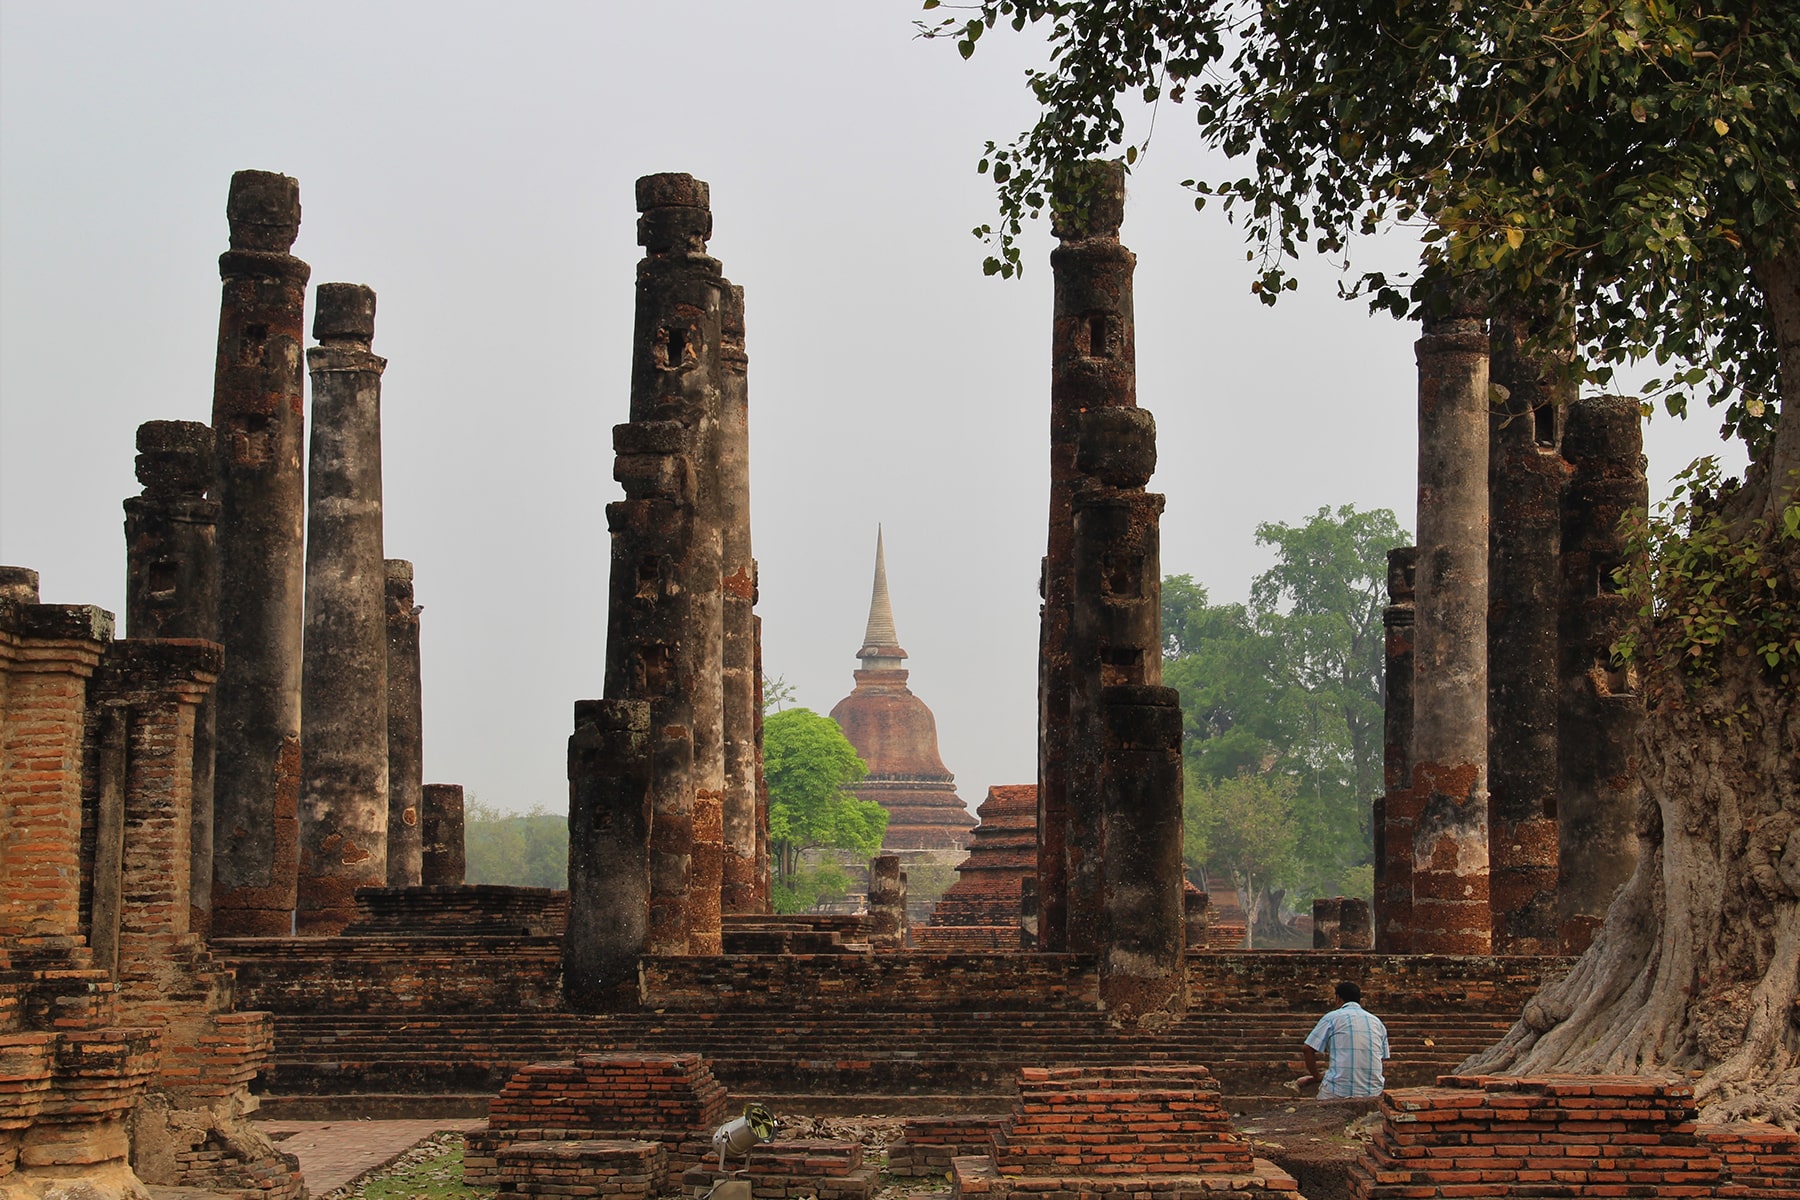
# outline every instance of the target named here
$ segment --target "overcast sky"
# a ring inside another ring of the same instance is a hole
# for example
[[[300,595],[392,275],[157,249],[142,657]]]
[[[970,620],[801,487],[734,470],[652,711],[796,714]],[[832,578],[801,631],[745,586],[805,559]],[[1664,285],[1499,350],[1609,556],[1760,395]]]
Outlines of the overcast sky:
[[[917,692],[936,712],[943,756],[971,808],[990,786],[1034,779],[1037,574],[1045,539],[1050,290],[1047,230],[1028,238],[1023,281],[986,280],[972,227],[992,219],[991,193],[973,168],[985,140],[1010,137],[1033,117],[1021,79],[1034,44],[997,33],[965,64],[949,45],[914,40],[917,0],[792,4],[61,4],[0,0],[0,561],[40,569],[45,601],[123,607],[122,499],[135,493],[133,431],[145,419],[209,419],[227,181],[237,168],[277,170],[299,178],[305,219],[295,248],[317,282],[364,282],[379,293],[387,556],[414,560],[422,615],[426,773],[506,808],[566,808],[565,746],[573,701],[602,693],[612,426],[626,418],[635,246],[633,180],[646,172],[687,171],[712,184],[714,252],[747,294],[754,526],[767,666],[821,713],[849,692],[867,610],[877,522],[883,523],[895,619]],[[1132,183],[1123,239],[1135,252],[1140,402],[1158,417],[1165,573],[1191,573],[1219,599],[1241,599],[1268,559],[1252,530],[1343,503],[1392,509],[1414,526],[1413,327],[1336,300],[1331,265],[1310,263],[1301,294],[1269,310],[1251,298],[1241,236],[1177,185],[1199,166],[1183,112],[1167,112]],[[1713,420],[1652,423],[1652,473],[1660,478],[1713,445]],[[1408,244],[1396,237],[1369,254],[1403,266]]]

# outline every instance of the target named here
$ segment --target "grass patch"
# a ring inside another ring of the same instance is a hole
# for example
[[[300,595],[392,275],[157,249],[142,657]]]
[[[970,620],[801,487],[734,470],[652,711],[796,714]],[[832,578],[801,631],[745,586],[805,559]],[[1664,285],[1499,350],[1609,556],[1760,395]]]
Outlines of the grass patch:
[[[463,1181],[463,1137],[459,1134],[441,1132],[405,1153],[393,1165],[350,1186],[331,1193],[322,1200],[491,1200],[497,1194],[493,1188],[468,1186]]]

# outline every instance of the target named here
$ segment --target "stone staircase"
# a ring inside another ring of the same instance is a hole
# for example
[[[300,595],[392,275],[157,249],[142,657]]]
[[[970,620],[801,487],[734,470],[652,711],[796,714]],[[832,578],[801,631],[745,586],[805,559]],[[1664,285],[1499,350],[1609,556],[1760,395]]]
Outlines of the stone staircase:
[[[700,1053],[736,1097],[763,1100],[780,1110],[815,1112],[879,1111],[902,1112],[998,1111],[1010,1104],[1020,1067],[1063,1065],[1200,1064],[1217,1076],[1231,1105],[1242,1110],[1295,1099],[1284,1085],[1298,1075],[1299,1048],[1315,1017],[1306,1014],[1195,1012],[1161,1035],[1115,1030],[1099,1012],[828,1012],[815,1015],[740,1011],[587,1015],[552,1012],[442,1015],[278,1014],[275,1061],[258,1086],[276,1107],[305,1104],[318,1113],[355,1112],[361,1098],[461,1098],[473,1110],[526,1063],[570,1058],[581,1052]],[[1453,1019],[1417,1014],[1387,1016],[1394,1057],[1387,1074],[1391,1086],[1425,1085],[1501,1035],[1510,1022],[1504,1015],[1463,1013]]]

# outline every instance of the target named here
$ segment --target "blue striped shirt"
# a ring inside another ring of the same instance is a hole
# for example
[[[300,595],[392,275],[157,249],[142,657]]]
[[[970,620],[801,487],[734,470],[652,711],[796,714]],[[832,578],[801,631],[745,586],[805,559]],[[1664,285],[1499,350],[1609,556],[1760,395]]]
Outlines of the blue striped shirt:
[[[1382,1061],[1390,1057],[1387,1032],[1382,1021],[1355,1002],[1346,1003],[1322,1017],[1305,1040],[1306,1045],[1328,1057],[1329,1063],[1318,1092],[1318,1099],[1370,1097],[1380,1094],[1385,1084]]]

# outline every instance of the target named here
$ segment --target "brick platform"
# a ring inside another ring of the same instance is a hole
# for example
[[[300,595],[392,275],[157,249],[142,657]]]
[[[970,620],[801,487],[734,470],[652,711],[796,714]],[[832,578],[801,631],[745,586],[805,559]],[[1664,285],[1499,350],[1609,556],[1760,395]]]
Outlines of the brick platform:
[[[498,1195],[503,1196],[608,1197],[646,1197],[660,1194],[667,1185],[667,1152],[660,1142],[633,1140],[576,1140],[520,1143],[497,1151]]]
[[[950,1172],[953,1158],[991,1153],[993,1133],[1007,1120],[1005,1114],[970,1114],[958,1116],[926,1116],[910,1118],[903,1123],[901,1138],[890,1144],[887,1151],[887,1170],[890,1175],[918,1177],[943,1176]]]
[[[1433,1200],[1440,1197],[1697,1197],[1792,1198],[1800,1195],[1800,1136],[1755,1122],[1718,1126],[1696,1125],[1692,1086],[1682,1080],[1632,1076],[1444,1077],[1433,1087],[1388,1091],[1379,1102],[1385,1120],[1368,1153],[1351,1171],[1356,1200]]]
[[[726,1120],[726,1093],[697,1054],[653,1055],[582,1055],[570,1063],[536,1063],[519,1071],[490,1103],[487,1128],[467,1135],[464,1180],[474,1186],[501,1186],[503,1155],[509,1148],[531,1143],[606,1141],[655,1141],[664,1149],[666,1170],[677,1171],[699,1162],[711,1151],[710,1134]]]
[[[736,1177],[748,1178],[757,1199],[815,1197],[819,1200],[868,1200],[878,1184],[877,1171],[864,1163],[863,1147],[857,1142],[831,1139],[800,1139],[757,1146],[749,1151],[743,1170],[719,1172],[711,1168],[716,1156],[707,1165],[690,1168],[681,1178],[682,1191],[691,1196],[706,1196],[718,1181]]]
[[[1191,1196],[1219,1193],[1240,1197],[1294,1197],[1296,1181],[1269,1162],[1255,1158],[1248,1143],[1234,1133],[1216,1080],[1201,1066],[1132,1066],[1099,1068],[1029,1068],[1019,1073],[1019,1098],[1007,1119],[993,1132],[991,1154],[953,1158],[952,1173],[955,1196],[1052,1192],[1084,1195]]]

